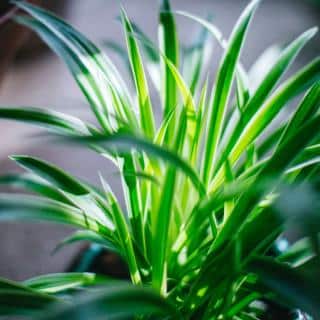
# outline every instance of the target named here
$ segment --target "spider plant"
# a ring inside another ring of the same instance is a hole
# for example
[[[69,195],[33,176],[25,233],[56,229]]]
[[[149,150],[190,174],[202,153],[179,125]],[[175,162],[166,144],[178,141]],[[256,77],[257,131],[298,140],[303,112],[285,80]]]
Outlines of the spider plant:
[[[0,194],[0,220],[43,220],[71,225],[80,229],[62,242],[59,247],[77,241],[96,242],[121,256],[128,266],[131,283],[122,283],[87,273],[58,274],[42,276],[20,283],[0,280],[0,312],[7,315],[31,315],[35,319],[90,319],[139,317],[165,319],[264,319],[263,301],[273,301],[291,308],[298,308],[319,319],[319,186],[317,179],[319,173],[320,81],[320,61],[318,57],[289,77],[282,79],[284,74],[302,49],[316,33],[316,28],[305,31],[285,47],[263,54],[249,73],[242,64],[240,57],[250,23],[260,1],[250,2],[236,23],[228,41],[212,22],[181,11],[173,13],[168,0],[163,0],[160,5],[159,22],[159,46],[155,45],[128,17],[125,11],[121,9],[121,18],[127,49],[111,44],[124,58],[131,74],[135,91],[131,94],[117,68],[104,52],[71,26],[52,14],[22,1],[12,2],[28,15],[15,16],[15,21],[32,29],[54,50],[67,66],[85,97],[97,121],[90,123],[49,109],[1,107],[0,117],[37,125],[48,130],[52,141],[81,145],[112,161],[120,173],[125,203],[120,203],[108,183],[107,178],[101,175],[101,187],[93,187],[46,161],[25,155],[9,156],[27,173],[2,175],[0,182],[38,195]],[[179,42],[175,19],[176,14],[201,25],[200,35],[191,46],[183,49]],[[279,255],[270,255],[270,249],[286,230],[298,226],[303,232],[301,238]],[[208,77],[212,62],[211,41],[221,46],[223,53],[212,85]],[[162,119],[155,119],[154,102],[151,98],[149,78],[153,81],[161,99]],[[291,107],[279,123],[279,114],[289,106],[291,101]]]

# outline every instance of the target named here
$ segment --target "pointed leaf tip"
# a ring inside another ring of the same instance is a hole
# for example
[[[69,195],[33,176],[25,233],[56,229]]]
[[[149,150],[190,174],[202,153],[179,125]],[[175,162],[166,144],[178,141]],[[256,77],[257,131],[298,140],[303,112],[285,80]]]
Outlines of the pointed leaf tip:
[[[316,36],[314,35],[318,32],[319,28],[316,26],[315,26],[311,28],[306,31],[305,33],[308,33],[310,38],[314,36]]]
[[[242,17],[249,16],[253,15],[253,14],[256,10],[262,0],[254,0],[250,2],[243,11],[242,16]],[[242,20],[241,18],[238,20]]]
[[[11,155],[9,158],[19,164],[20,166],[33,173],[62,190],[77,195],[85,195],[91,192],[80,182],[75,178],[54,165],[45,161],[41,159],[29,156],[23,155]]]

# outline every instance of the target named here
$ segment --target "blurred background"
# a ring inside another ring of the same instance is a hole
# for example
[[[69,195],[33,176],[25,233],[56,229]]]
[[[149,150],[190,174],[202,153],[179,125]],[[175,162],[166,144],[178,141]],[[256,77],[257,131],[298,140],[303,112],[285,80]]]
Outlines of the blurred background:
[[[86,103],[65,66],[34,36],[30,35],[11,23],[0,24],[0,106],[31,106],[44,107],[76,115],[88,120],[92,118]],[[21,280],[37,275],[50,272],[61,272],[67,267],[80,248],[76,245],[66,248],[52,256],[51,253],[58,241],[71,232],[69,228],[44,224],[0,223],[0,277],[6,277],[17,280]],[[91,153],[72,147],[53,145],[33,136],[38,130],[19,123],[1,121],[0,126],[1,137],[0,144],[0,173],[19,170],[8,159],[8,154],[26,154],[40,157],[53,162],[77,176],[94,183],[98,182],[98,171],[102,171],[116,189],[120,187],[114,173],[114,169],[103,159]],[[251,27],[242,56],[242,61],[248,69],[262,52],[273,43],[285,44],[310,27],[320,24],[320,2],[315,0],[264,0],[258,10]],[[41,3],[65,18],[96,43],[102,45],[108,39],[124,44],[121,26],[116,18],[119,12],[119,1],[115,0],[46,0]],[[183,10],[205,17],[210,13],[227,38],[234,23],[248,1],[244,0],[171,0],[173,8]],[[157,0],[121,0],[129,15],[151,38],[157,40]],[[177,21],[180,39],[186,45],[199,28],[193,21],[178,16]],[[298,57],[293,71],[320,53],[320,36],[318,35]],[[113,52],[108,52],[125,75],[125,69]],[[0,3],[0,16],[9,9]],[[217,59],[213,58],[211,67],[214,72]],[[217,49],[214,57],[218,57],[221,52]]]

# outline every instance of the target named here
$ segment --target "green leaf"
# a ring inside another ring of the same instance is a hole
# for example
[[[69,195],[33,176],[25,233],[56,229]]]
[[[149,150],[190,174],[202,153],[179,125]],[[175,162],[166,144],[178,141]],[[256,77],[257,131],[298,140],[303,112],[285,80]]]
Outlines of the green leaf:
[[[226,184],[228,184],[235,180],[233,169],[230,164],[227,160],[224,166],[226,179]],[[224,220],[227,220],[230,214],[234,208],[235,204],[235,200],[233,199],[231,199],[231,200],[224,203]]]
[[[245,148],[243,147],[248,145],[248,141],[252,141],[269,124],[287,102],[296,95],[298,94],[311,83],[316,82],[320,75],[319,67],[320,65],[320,59],[316,59],[283,84],[276,91],[256,113],[250,121],[239,138],[235,146],[231,152],[230,159],[238,158],[239,152]]]
[[[104,40],[103,44],[107,49],[111,50],[120,57],[125,66],[128,70],[129,75],[132,77],[131,71],[131,67],[130,62],[127,51],[124,47],[115,41],[109,40],[105,41]],[[134,81],[133,77],[132,80],[133,81]]]
[[[205,119],[205,107],[207,103],[207,97],[208,79],[207,79],[202,88],[199,100],[198,107],[198,111],[196,117],[196,124],[194,132],[194,137],[192,143],[192,149],[190,153],[191,155],[190,154],[191,163],[195,166],[198,161],[201,157],[201,152],[199,152],[200,150],[202,138],[205,130],[205,126],[203,123]]]
[[[234,145],[238,140],[244,128],[259,111],[259,106],[263,106],[263,103],[277,83],[282,75],[283,75],[300,51],[306,44],[317,32],[317,28],[312,28],[301,35],[289,45],[285,48],[277,60],[256,90],[243,109],[241,118],[233,132],[226,147],[219,163],[222,164]]]
[[[136,36],[137,34],[139,38],[141,43],[141,48],[144,54],[144,55],[146,62],[146,68],[156,90],[159,92],[161,91],[160,70],[160,56],[158,51],[154,43],[136,24],[132,23],[132,26]]]
[[[196,39],[193,44],[189,47],[185,49],[184,57],[183,62],[183,76],[188,84],[190,88],[192,95],[194,95],[199,85],[201,78],[203,72],[208,63],[209,57],[211,57],[212,46],[212,42],[210,41],[209,34],[208,30],[204,27],[202,27]]]
[[[28,122],[59,132],[67,133],[88,134],[89,132],[87,125],[80,120],[74,117],[50,110],[46,110],[34,108],[8,108],[0,107],[0,118],[24,122]]]
[[[49,309],[41,316],[36,318],[36,320],[54,320],[69,319],[78,320],[83,319],[110,318],[114,319],[129,318],[135,316],[151,315],[155,316],[159,315],[166,316],[170,316],[177,315],[177,312],[173,306],[154,293],[154,292],[148,289],[127,284],[120,284],[116,285],[111,285],[92,293],[89,295],[83,295],[79,297],[76,302],[70,305],[62,305],[58,304]]]
[[[162,85],[161,96],[165,118],[171,111],[171,110],[177,107],[178,100],[177,93],[177,85],[173,75],[168,64],[165,60],[165,58],[177,69],[179,69],[179,45],[178,38],[174,16],[172,14],[169,0],[161,0],[160,4],[159,23],[159,28],[158,32],[159,38],[159,44],[160,50],[164,55],[161,60],[161,83]],[[169,124],[168,132],[166,139],[167,145],[170,138],[174,136],[175,130],[175,119]]]
[[[318,320],[320,311],[319,302],[320,296],[318,278],[317,277],[309,278],[292,269],[286,264],[279,263],[270,258],[255,257],[248,265],[248,270],[258,275],[260,281],[294,307],[300,308]]]
[[[179,71],[170,60],[164,57],[163,58],[167,64],[168,69],[171,73],[183,100],[184,108],[186,109],[187,115],[186,113],[188,123],[187,124],[187,131],[192,141],[193,140],[195,133],[196,121],[195,106],[192,94]],[[169,129],[171,124],[180,125],[180,123],[175,124],[175,112],[172,116],[171,121],[169,122],[167,134],[170,135]],[[175,135],[171,135],[170,138],[172,140],[175,140],[171,138]],[[179,131],[175,133],[179,136]]]
[[[240,114],[240,118],[242,116],[243,110],[250,98],[250,90],[248,86],[248,81],[247,76],[242,68],[238,67],[236,71],[236,89],[237,107]]]
[[[122,182],[124,187],[126,204],[127,205],[128,215],[132,229],[133,238],[136,242],[139,249],[145,254],[146,247],[145,234],[143,226],[143,216],[141,213],[142,198],[141,191],[139,181],[135,176],[130,176],[122,175]],[[121,228],[117,231],[122,234],[120,237],[120,241],[126,241],[130,239],[128,236],[127,227],[120,207],[117,203],[110,189],[107,194],[114,206],[114,218]],[[122,159],[124,159],[123,164],[120,170],[124,172],[129,171],[136,172],[137,168],[137,163],[133,157],[130,157],[128,152],[133,150],[129,149]],[[139,282],[139,272],[135,272],[137,282]],[[104,187],[107,185],[103,182]],[[128,257],[133,258],[130,254]]]
[[[163,145],[164,139],[165,136],[168,130],[169,123],[174,119],[173,115],[176,111],[176,109],[172,109],[170,113],[163,119],[161,124],[158,130],[154,139],[154,143],[159,145]]]
[[[187,110],[188,122],[187,129],[188,127],[188,133],[192,140],[194,135],[195,125],[195,114],[196,110],[194,100],[191,92],[183,77],[177,68],[172,61],[167,58],[164,53],[157,49],[153,47],[152,43],[148,42],[148,43],[144,45],[148,45],[155,50],[157,50],[163,61],[166,65],[167,72],[170,72],[176,88],[175,90],[179,90],[183,103],[183,107]],[[170,138],[171,142],[176,133],[177,134],[175,127],[180,124],[176,123],[176,114],[178,114],[178,109],[177,105],[170,108],[170,112],[164,115],[164,119],[166,119],[170,116],[170,120],[168,123],[168,127],[166,131],[166,140]],[[173,130],[170,134],[170,129]]]
[[[48,295],[31,289],[19,283],[12,281],[0,278],[0,316],[7,315],[24,315],[36,312],[42,310],[47,307],[51,304],[60,301],[56,298]]]
[[[109,230],[94,219],[83,212],[73,207],[51,200],[45,200],[37,197],[13,194],[8,194],[0,193],[0,221],[15,221],[19,220],[32,221],[50,221],[84,228],[100,233],[110,239],[112,239],[112,235]]]
[[[232,111],[225,120],[224,127],[232,126],[233,122],[233,117],[236,117],[239,110],[241,113],[241,109],[250,96],[250,90],[248,81],[248,77],[240,61],[238,61],[235,68],[236,68],[235,72],[236,80],[236,89],[237,97],[239,104],[237,109]],[[199,17],[183,11],[176,11],[175,13],[183,16],[195,21],[201,25],[216,39],[219,45],[220,45],[224,52],[226,52],[228,48],[228,42],[223,36],[222,32],[210,21],[203,19]],[[225,128],[224,128],[223,131],[230,131]]]
[[[166,65],[167,70],[171,75],[174,82],[175,82],[176,90],[180,89],[179,90],[183,103],[184,108],[187,110],[188,124],[187,123],[188,134],[192,140],[194,136],[195,132],[195,126],[196,110],[194,100],[191,92],[183,77],[176,66],[166,57],[164,53],[153,47],[152,43],[149,42],[146,44],[155,50],[158,50],[159,55],[161,56],[163,60]],[[168,119],[170,116],[170,121],[168,121],[168,127],[166,130],[165,134],[170,136],[165,136],[165,140],[170,138],[171,141],[173,136],[174,137],[177,132],[175,132],[175,127],[179,124],[174,122],[176,118],[176,114],[178,114],[177,110],[177,106],[171,107],[170,111],[166,116],[165,114],[165,119]],[[170,129],[173,130],[170,134]]]
[[[283,83],[266,101],[260,109],[255,114],[245,127],[235,142],[234,146],[228,155],[230,163],[233,164],[238,160],[241,155],[252,142],[260,135],[276,116],[283,107],[293,98],[300,93],[311,84],[313,84],[320,79],[320,58],[317,58],[310,63],[296,74]],[[223,170],[219,169],[211,183],[209,190],[212,191],[223,181]]]
[[[119,73],[109,58],[102,53],[96,46],[75,29],[62,20],[50,13],[40,8],[24,2],[15,1],[15,4],[30,14],[35,20],[29,19],[20,16],[15,18],[18,22],[28,26],[38,33],[44,40],[61,58],[66,63],[85,96],[87,98],[94,113],[102,127],[106,131],[117,125],[108,115],[110,114],[116,114],[119,119],[123,119],[137,129],[137,124],[128,92]]]
[[[139,102],[140,118],[140,122],[142,129],[144,133],[147,137],[152,138],[155,131],[155,127],[153,114],[151,101],[149,91],[145,74],[139,49],[135,39],[133,35],[133,29],[131,24],[124,10],[122,10],[122,15],[123,27],[124,25],[129,56],[131,64],[132,74],[134,79]]]
[[[62,170],[55,166],[37,158],[29,157],[31,156],[14,155],[9,157],[16,162],[21,166],[26,169],[41,177],[45,180],[51,183],[58,188],[69,193],[76,195],[85,195],[91,192],[87,188],[70,175],[66,173]]]
[[[296,129],[301,126],[311,118],[315,115],[320,108],[320,81],[319,81],[313,85],[302,100],[300,104],[292,117],[285,128],[279,140],[278,145],[280,145],[288,138],[295,133]]]
[[[150,38],[138,25],[131,21],[130,21],[135,34],[139,36],[139,37],[142,41],[142,45],[143,53],[144,53],[148,60],[155,64],[159,63],[160,59],[159,53],[158,52],[154,47],[153,41]],[[149,45],[151,42],[152,46]]]
[[[302,151],[315,137],[319,136],[319,132],[317,130],[320,124],[320,115],[317,115],[307,122],[302,126],[298,129],[279,146],[259,174],[261,177],[266,176],[273,177],[287,169],[289,165]]]
[[[153,227],[152,234],[153,235],[152,242],[152,286],[162,295],[166,295],[167,289],[167,269],[168,265],[167,256],[168,244],[170,243],[169,239],[170,231],[170,222],[172,218],[173,210],[174,198],[177,182],[177,168],[171,165],[166,170],[163,186],[161,193],[159,205],[157,209],[157,214],[155,220],[152,226]],[[177,137],[174,142],[174,148],[177,150],[181,149],[184,143],[184,139],[187,127],[187,116],[185,110],[182,110],[182,116],[179,124]]]
[[[97,275],[93,273],[60,273],[56,274],[43,275],[30,279],[23,282],[24,285],[38,292],[53,293],[57,293],[65,291],[72,289],[79,288],[87,286],[91,286],[104,284],[109,279]]]
[[[22,189],[31,192],[33,192],[48,198],[54,200],[68,204],[72,204],[61,192],[47,183],[41,179],[31,174],[7,174],[9,175],[0,176],[0,184],[7,185],[16,189]]]
[[[272,67],[278,59],[281,53],[283,48],[280,45],[276,44],[272,44],[271,46],[264,50],[251,67],[249,71],[250,89],[253,91],[255,91]]]
[[[294,267],[298,267],[300,266],[311,259],[315,256],[315,253],[313,249],[312,244],[309,238],[302,238],[289,247],[289,249],[282,253],[278,258],[280,262],[288,263],[292,266]]]
[[[42,296],[37,292],[27,292],[12,290],[0,290],[0,315],[24,315],[33,313],[38,312],[44,309],[56,301],[49,296]]]
[[[187,12],[181,11],[175,11],[175,14],[177,14],[188,18],[197,22],[209,31],[214,37],[218,42],[223,49],[226,49],[227,47],[227,42],[224,38],[220,30],[213,24],[210,21],[206,20],[194,15]]]
[[[170,220],[173,204],[174,193],[176,182],[176,169],[173,167],[169,167],[166,173],[164,182],[163,189],[160,199],[160,204],[158,210],[157,219],[155,227],[155,232],[153,240],[153,244],[152,251],[153,249],[152,260],[153,269],[152,272],[152,281],[153,287],[157,290],[162,294],[165,294],[167,290],[166,276],[167,268],[166,257],[168,240]]]
[[[156,48],[154,43],[146,33],[138,27],[139,26],[130,20],[135,37],[140,40],[142,53],[143,53],[143,57],[146,61],[145,65],[151,79],[156,90],[160,93],[160,56],[158,51]],[[131,75],[131,69],[130,62],[128,58],[127,52],[126,51],[127,61],[128,59],[129,72]]]
[[[317,28],[311,28],[302,34],[284,49],[279,57],[265,77],[246,106],[245,109],[244,120],[245,124],[251,119],[253,115],[257,110],[257,105],[261,105],[264,100],[275,86],[280,78],[290,66],[304,46],[305,46],[310,39],[314,37],[318,30]]]
[[[236,67],[240,53],[250,21],[259,1],[253,0],[248,6],[239,19],[230,37],[229,44],[219,68],[214,89],[214,94],[212,102],[210,106],[208,132],[205,146],[202,175],[205,181],[205,185],[208,185],[213,173],[217,155],[217,150],[224,121],[225,114],[230,94],[236,68]]]
[[[195,246],[200,245],[197,243],[198,239],[196,236],[201,230],[201,226],[205,225],[209,218],[212,213],[216,212],[223,208],[224,204],[240,196],[244,193],[252,192],[250,189],[251,182],[248,178],[248,180],[239,181],[235,181],[221,187],[213,193],[206,196],[202,198],[194,209],[191,213],[186,222],[186,233],[190,235],[187,238],[185,233],[181,232],[176,242],[181,245],[185,242],[180,242],[182,238],[186,237],[185,241],[195,242]]]
[[[100,89],[101,83],[97,82],[102,80],[93,78],[93,72],[90,72],[90,68],[87,64],[84,57],[70,48],[62,41],[49,29],[36,20],[20,16],[15,18],[17,22],[37,32],[39,35],[61,59],[65,62],[83,93],[92,108],[92,110],[99,122],[102,128],[106,131],[111,130],[110,124],[105,112],[106,104]]]
[[[106,182],[101,175],[100,179],[106,196],[111,207],[116,227],[116,232],[118,236],[118,240],[122,247],[126,261],[127,261],[131,277],[134,284],[141,284],[141,279],[140,272],[138,268],[137,261],[133,245],[133,240],[131,235],[123,212],[108,184]],[[136,232],[139,230],[133,230]]]
[[[100,245],[106,249],[111,251],[114,252],[119,253],[119,248],[116,247],[113,242],[110,241],[106,238],[102,236],[95,232],[88,230],[80,230],[75,232],[70,236],[66,238],[60,242],[58,244],[53,251],[53,253],[55,253],[61,249],[66,245],[67,245],[80,241],[88,241],[91,243],[95,243]]]
[[[298,129],[295,134],[287,140],[285,144],[281,145],[260,171],[255,182],[250,189],[252,191],[245,193],[238,202],[228,220],[222,229],[216,242],[214,247],[219,247],[224,241],[228,241],[236,237],[241,225],[244,225],[252,210],[258,203],[261,199],[261,196],[277,184],[279,178],[293,161],[302,151],[318,134],[317,129],[320,125],[320,114],[309,121],[303,126]]]

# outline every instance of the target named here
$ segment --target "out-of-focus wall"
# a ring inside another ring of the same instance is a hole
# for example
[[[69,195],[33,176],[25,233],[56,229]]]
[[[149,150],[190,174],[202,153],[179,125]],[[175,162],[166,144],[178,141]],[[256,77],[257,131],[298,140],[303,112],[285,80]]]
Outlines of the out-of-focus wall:
[[[13,64],[0,88],[0,106],[12,105],[49,107],[88,119],[92,118],[86,103],[64,65],[51,52],[39,54],[35,53]],[[68,233],[69,229],[58,226],[13,224],[0,224],[0,275],[16,279],[24,279],[40,273],[62,271],[68,264],[73,254],[78,250],[78,246],[69,248],[53,257],[50,256],[50,250],[54,248],[55,243]],[[248,68],[264,49],[274,43],[285,44],[308,28],[319,24],[320,9],[308,1],[296,0],[264,0],[258,10],[251,27],[242,56],[243,63]],[[101,170],[115,181],[118,190],[119,184],[111,173],[114,169],[102,159],[90,153],[67,147],[52,146],[31,137],[36,131],[24,125],[10,122],[0,122],[1,137],[0,146],[0,172],[16,169],[7,159],[8,154],[17,153],[37,155],[54,162],[83,178],[87,178],[93,182],[97,182],[97,170]],[[118,0],[93,0],[87,1],[69,0],[66,15],[68,20],[97,43],[110,39],[123,42],[123,36],[120,24],[115,18],[119,14]],[[214,21],[227,36],[236,19],[248,1],[244,0],[172,0],[173,7],[206,17],[209,13],[213,15]],[[154,39],[157,35],[157,0],[123,0],[122,2],[130,17],[135,21]],[[184,43],[188,42],[197,29],[197,25],[186,18],[177,17],[180,38]],[[320,37],[318,36],[306,48],[297,60],[296,68],[319,53]],[[213,59],[211,69],[216,68],[217,59]]]

